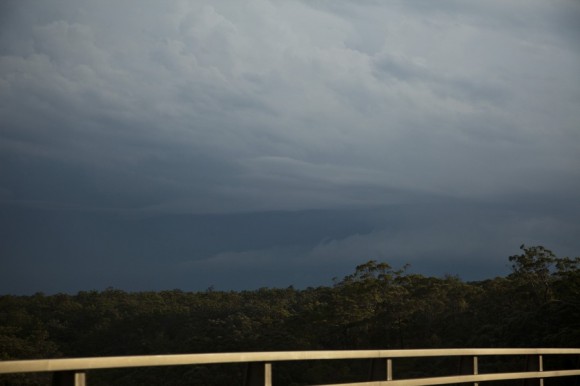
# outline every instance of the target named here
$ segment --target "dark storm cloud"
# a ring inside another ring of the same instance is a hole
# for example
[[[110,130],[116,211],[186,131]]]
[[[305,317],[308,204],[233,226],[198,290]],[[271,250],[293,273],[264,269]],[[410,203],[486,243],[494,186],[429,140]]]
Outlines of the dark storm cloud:
[[[182,197],[159,195],[158,203],[179,207],[188,195],[206,201],[217,198],[211,207],[186,207],[182,210],[217,211],[229,191],[240,209],[277,209],[286,207],[284,197],[265,208],[256,207],[256,203],[272,197],[279,187],[306,190],[289,208],[319,207],[321,203],[313,198],[334,192],[333,205],[350,203],[350,190],[365,185],[449,194],[470,189],[469,176],[495,174],[483,184],[494,185],[494,193],[518,193],[523,188],[512,185],[515,172],[527,179],[536,166],[567,173],[570,179],[578,176],[574,168],[562,169],[560,164],[578,161],[574,130],[579,118],[569,113],[579,92],[569,86],[565,75],[577,68],[578,51],[547,43],[556,37],[557,26],[520,25],[514,35],[509,24],[491,27],[481,22],[502,9],[494,4],[459,8],[455,2],[446,3],[436,10],[421,5],[343,7],[356,10],[356,18],[326,12],[322,4],[315,10],[304,3],[274,4],[259,0],[243,11],[228,3],[181,2],[145,7],[131,18],[133,6],[118,6],[115,13],[101,5],[84,3],[71,7],[56,7],[45,14],[33,6],[28,12],[13,12],[25,22],[5,27],[6,52],[2,59],[6,116],[3,145],[5,153],[29,154],[49,161],[79,164],[102,190],[130,190],[135,184],[169,186],[161,190],[182,190]],[[363,25],[380,25],[378,16],[385,17],[386,31],[374,53],[353,50],[347,46],[378,32],[363,29]],[[281,173],[294,174],[279,184],[266,176]],[[525,14],[546,8],[534,3],[521,9]],[[512,162],[514,153],[528,165],[523,170]],[[460,168],[440,179],[447,167],[461,163]],[[341,181],[339,190],[334,183],[308,183],[316,179]],[[464,195],[479,195],[482,185]],[[552,106],[541,113],[535,109],[540,106]],[[207,186],[201,192],[192,185]],[[94,205],[106,205],[95,198]]]
[[[518,253],[519,243],[550,245],[559,256],[573,256],[577,249],[571,244],[580,230],[577,223],[579,207],[562,209],[555,205],[522,204],[506,206],[438,201],[437,205],[427,204],[398,205],[362,210],[339,210],[207,215],[171,215],[140,218],[100,212],[79,212],[70,207],[53,210],[2,208],[0,228],[6,240],[2,245],[3,262],[11,268],[0,273],[4,292],[28,293],[40,290],[54,292],[113,286],[129,290],[178,288],[200,290],[212,285],[221,290],[258,288],[264,286],[315,286],[329,283],[332,277],[341,277],[351,272],[356,265],[371,259],[386,261],[395,268],[411,263],[411,271],[430,275],[457,274],[467,280],[483,279],[508,272],[507,256]]]
[[[357,248],[378,256],[398,256],[402,259],[471,255],[470,264],[480,264],[484,251],[504,257],[506,243],[540,240],[542,231],[564,251],[578,245],[573,236],[558,238],[550,229],[570,236],[576,222],[564,218],[564,207],[576,216],[580,176],[580,105],[578,26],[573,16],[580,13],[576,2],[447,1],[441,2],[277,2],[254,0],[242,7],[234,1],[102,2],[55,0],[32,3],[8,1],[2,4],[0,36],[0,205],[11,210],[38,211],[3,221],[46,216],[49,211],[58,219],[63,210],[102,216],[158,220],[165,215],[245,213],[249,225],[255,212],[266,212],[357,209],[367,217],[374,213],[366,208],[406,207],[401,223],[389,216],[371,229],[365,227],[296,245],[272,244],[276,237],[258,230],[249,237],[257,242],[236,249],[227,243],[204,252],[190,250],[186,241],[178,241],[200,273],[237,259],[248,270],[252,261],[273,261],[274,255],[300,273],[298,261],[322,261],[332,251],[335,266],[350,264]],[[119,269],[125,272],[125,259],[139,259],[141,233],[128,225],[126,244],[103,235],[104,249],[72,247],[104,234],[105,222],[88,220],[91,225],[54,250],[50,259],[68,247],[71,255],[117,255]],[[446,212],[461,204],[453,220],[457,225],[471,222],[469,209],[483,203],[505,214],[478,218],[485,230],[461,233],[466,227],[438,222],[443,213],[412,214],[408,206],[429,205],[438,209],[443,201]],[[4,260],[14,262],[16,257],[39,256],[18,243],[2,250]],[[522,202],[537,205],[553,202],[555,208],[538,211],[518,209],[519,217],[512,220],[509,208]],[[150,272],[145,269],[134,281],[144,283]],[[503,247],[486,248],[480,240],[490,240]],[[193,243],[205,243],[206,234],[192,237]],[[169,247],[161,242],[155,251],[162,255]],[[147,267],[157,270],[152,256]],[[465,241],[457,246],[456,233]],[[324,229],[333,221],[318,223]]]

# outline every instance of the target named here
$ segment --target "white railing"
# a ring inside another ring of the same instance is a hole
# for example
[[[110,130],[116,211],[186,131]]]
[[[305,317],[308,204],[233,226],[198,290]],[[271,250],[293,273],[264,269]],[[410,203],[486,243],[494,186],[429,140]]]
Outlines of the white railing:
[[[53,373],[54,384],[69,386],[86,386],[86,372],[91,370],[138,367],[240,363],[249,363],[245,384],[272,386],[272,362],[323,360],[371,359],[377,364],[369,382],[339,384],[343,386],[402,386],[439,385],[463,383],[472,383],[476,386],[479,382],[505,380],[517,380],[526,379],[537,380],[536,384],[543,385],[543,378],[580,376],[580,368],[573,369],[544,371],[543,364],[545,356],[556,355],[580,355],[580,349],[550,348],[528,349],[438,349],[392,350],[330,351],[301,351],[197,354],[104,357],[59,359],[0,361],[0,374],[18,373],[49,372]],[[454,375],[414,379],[394,379],[395,360],[399,358],[425,358],[428,357],[462,357],[461,375]],[[524,372],[478,373],[479,358],[488,356],[526,356],[529,360]]]

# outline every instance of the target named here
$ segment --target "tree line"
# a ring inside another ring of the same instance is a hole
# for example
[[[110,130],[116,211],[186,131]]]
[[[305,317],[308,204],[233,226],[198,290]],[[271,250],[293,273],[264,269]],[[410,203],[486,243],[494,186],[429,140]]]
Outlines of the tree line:
[[[580,347],[580,258],[560,258],[547,248],[540,246],[527,247],[522,245],[520,254],[508,257],[513,269],[508,276],[467,283],[455,276],[433,277],[410,273],[405,268],[395,269],[385,262],[371,261],[356,267],[353,273],[327,286],[302,289],[263,288],[251,291],[224,291],[184,292],[180,290],[131,293],[115,289],[100,291],[82,291],[74,295],[67,294],[22,296],[0,295],[0,360],[76,357],[253,351],[388,349],[486,347]],[[180,385],[223,385],[240,384],[244,371],[242,364],[108,370],[89,373],[90,384],[140,385],[145,384]],[[275,384],[286,385],[356,381],[363,380],[369,364],[363,361],[321,361],[312,363],[292,363],[276,364],[274,378]],[[397,371],[411,375],[434,374],[447,371],[453,366],[435,362],[417,367],[413,360],[398,365]],[[50,384],[47,374],[15,375],[0,376],[0,385]],[[510,367],[509,363],[497,360],[487,365]],[[563,358],[558,365],[572,366]]]

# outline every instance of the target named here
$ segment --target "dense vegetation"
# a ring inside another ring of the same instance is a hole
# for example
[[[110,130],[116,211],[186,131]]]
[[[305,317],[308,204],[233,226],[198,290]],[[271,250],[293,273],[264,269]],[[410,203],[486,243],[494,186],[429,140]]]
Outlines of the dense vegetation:
[[[0,360],[15,359],[179,353],[281,350],[438,348],[453,347],[580,347],[580,258],[558,258],[547,248],[522,246],[520,255],[510,256],[513,272],[507,276],[476,282],[465,282],[454,276],[438,278],[408,273],[405,269],[395,270],[387,264],[374,261],[358,266],[353,274],[335,282],[332,287],[271,289],[237,292],[208,291],[195,293],[174,291],[129,293],[113,289],[83,292],[73,295],[0,296]],[[244,369],[236,365],[222,365],[100,371],[89,374],[91,385],[108,384],[130,385],[145,384],[240,384]],[[274,372],[276,384],[294,384],[357,380],[368,368],[368,364],[352,361],[338,365],[324,362],[278,364]],[[33,384],[47,380],[43,375],[10,375],[0,378],[0,384]],[[414,371],[412,362],[398,366],[399,371]]]

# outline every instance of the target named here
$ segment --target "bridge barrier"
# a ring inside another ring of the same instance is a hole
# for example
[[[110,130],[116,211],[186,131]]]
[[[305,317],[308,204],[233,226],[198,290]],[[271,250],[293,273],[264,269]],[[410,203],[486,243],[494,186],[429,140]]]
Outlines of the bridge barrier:
[[[574,355],[580,358],[580,349],[572,348],[474,349],[433,349],[387,350],[325,351],[300,351],[256,352],[194,354],[132,356],[28,360],[0,361],[0,374],[44,372],[53,373],[53,386],[86,386],[87,382],[86,372],[102,369],[162,366],[244,363],[248,365],[244,382],[247,386],[272,386],[272,363],[277,362],[323,360],[371,359],[372,365],[368,381],[352,383],[342,383],[341,386],[408,386],[441,385],[468,383],[477,385],[481,382],[505,380],[526,380],[524,384],[543,385],[546,378],[580,376],[580,368],[544,371],[544,357],[556,355]],[[396,360],[403,358],[432,358],[435,357],[458,357],[460,361],[460,374],[425,378],[395,379]],[[479,373],[479,359],[487,356],[524,356],[528,358],[525,371],[517,372]]]

